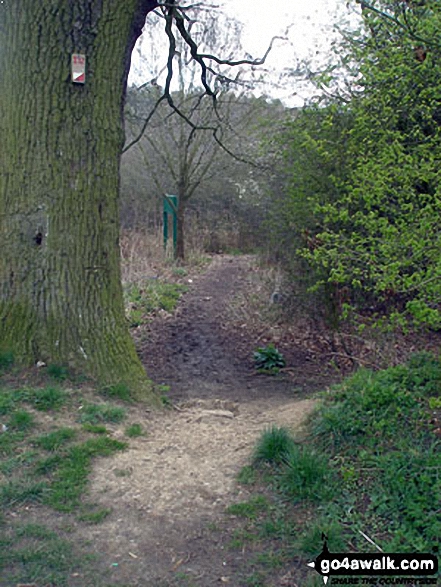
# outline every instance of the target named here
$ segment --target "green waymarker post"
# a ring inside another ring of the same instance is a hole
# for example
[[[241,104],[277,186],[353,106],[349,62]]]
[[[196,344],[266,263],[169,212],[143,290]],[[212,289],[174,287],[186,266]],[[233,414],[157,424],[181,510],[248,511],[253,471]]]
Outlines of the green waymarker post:
[[[163,229],[164,245],[164,249],[166,249],[169,236],[169,216],[172,215],[173,237],[173,250],[176,255],[177,239],[177,222],[178,200],[178,196],[170,195],[164,195],[163,202]]]

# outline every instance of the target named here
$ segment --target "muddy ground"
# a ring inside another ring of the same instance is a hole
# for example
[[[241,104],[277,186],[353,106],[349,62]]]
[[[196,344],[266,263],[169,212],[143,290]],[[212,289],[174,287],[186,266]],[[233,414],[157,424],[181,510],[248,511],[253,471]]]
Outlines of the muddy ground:
[[[241,468],[248,463],[253,446],[261,431],[275,423],[296,430],[314,405],[313,392],[324,386],[329,377],[326,368],[296,346],[294,341],[282,343],[288,366],[287,372],[275,377],[256,374],[251,357],[253,350],[262,342],[262,333],[235,319],[234,307],[238,300],[252,294],[253,261],[251,257],[217,256],[207,269],[193,278],[174,315],[161,314],[150,325],[139,328],[135,335],[139,352],[150,376],[156,383],[166,385],[168,399],[175,406],[163,412],[139,412],[131,414],[132,421],[140,422],[148,435],[130,441],[130,449],[108,459],[99,460],[92,475],[89,499],[103,507],[112,509],[112,514],[96,527],[91,527],[87,536],[105,564],[114,584],[151,587],[191,585],[205,587],[225,584],[235,587],[245,584],[244,571],[247,553],[228,548],[234,521],[225,511],[228,504],[247,499],[246,489],[235,482]],[[274,585],[297,585],[295,578],[286,583],[286,568],[284,578],[275,576]]]

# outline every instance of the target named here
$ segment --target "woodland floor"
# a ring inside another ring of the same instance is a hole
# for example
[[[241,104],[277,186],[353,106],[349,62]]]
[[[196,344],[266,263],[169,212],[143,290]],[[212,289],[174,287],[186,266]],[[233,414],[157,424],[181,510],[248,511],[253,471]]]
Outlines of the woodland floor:
[[[245,585],[245,569],[249,551],[229,548],[236,519],[225,511],[228,505],[248,499],[248,489],[236,481],[237,473],[248,463],[253,446],[261,431],[275,423],[296,430],[314,405],[314,393],[330,382],[330,373],[325,366],[291,342],[279,341],[289,368],[277,376],[256,374],[252,360],[252,351],[266,340],[263,334],[239,319],[235,307],[253,294],[253,257],[220,255],[202,272],[194,276],[175,313],[159,315],[149,324],[136,329],[135,338],[139,352],[150,376],[155,382],[169,387],[167,394],[173,407],[160,411],[150,411],[138,407],[130,409],[130,421],[140,423],[146,432],[146,436],[130,439],[130,447],[120,454],[97,460],[91,479],[87,499],[104,508],[110,508],[113,512],[97,526],[84,526],[72,522],[74,535],[96,555],[96,572],[107,579],[104,585],[155,587],[209,587],[225,584],[234,587]],[[275,570],[271,585],[299,587],[294,570]],[[93,584],[78,576],[70,581],[72,586]],[[123,435],[123,430],[114,429],[113,436]]]

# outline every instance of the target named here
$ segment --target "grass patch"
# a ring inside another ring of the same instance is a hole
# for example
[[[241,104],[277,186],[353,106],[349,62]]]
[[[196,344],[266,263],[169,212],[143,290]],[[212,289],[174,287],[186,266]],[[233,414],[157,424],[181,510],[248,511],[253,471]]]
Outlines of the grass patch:
[[[47,411],[56,410],[63,406],[66,401],[66,392],[60,389],[53,387],[45,387],[47,388],[37,389],[33,391],[32,398],[32,403],[37,410],[43,411]]]
[[[126,417],[127,412],[124,408],[110,404],[85,404],[82,408],[79,418],[79,422],[83,424],[99,425],[103,423],[121,423]]]
[[[14,356],[12,352],[10,351],[4,351],[0,352],[0,374],[3,372],[8,371],[13,366],[14,362]]]
[[[33,444],[47,451],[57,451],[61,447],[75,438],[76,434],[75,430],[71,428],[60,428],[54,431],[43,435],[33,440]]]
[[[46,373],[47,371],[48,376],[57,381],[66,381],[69,377],[69,371],[67,367],[63,365],[55,364],[51,364],[47,366]]]
[[[80,498],[86,486],[91,467],[92,458],[99,456],[108,456],[119,450],[124,450],[128,444],[106,437],[99,437],[90,439],[83,443],[70,448],[65,458],[60,463],[54,474],[54,479],[51,485],[49,494],[46,501],[52,507],[57,510],[67,512],[71,511],[80,504]]]
[[[87,432],[100,435],[109,433],[105,425],[97,424],[84,423],[82,426],[82,429]]]
[[[256,519],[260,513],[267,510],[269,506],[268,500],[263,496],[256,496],[245,502],[242,502],[230,505],[227,509],[227,513],[231,515],[242,517],[250,519]]]
[[[43,496],[46,492],[48,487],[45,482],[36,482],[30,479],[21,479],[17,481],[10,481],[0,486],[0,507],[9,507],[34,502],[40,502],[43,500]]]
[[[144,433],[143,429],[141,425],[137,423],[135,423],[127,427],[125,431],[125,435],[129,437],[138,437],[144,435]]]
[[[96,511],[81,514],[78,516],[78,520],[92,525],[96,525],[100,523],[105,519],[111,514],[112,510],[107,508],[102,508]]]
[[[441,450],[435,428],[439,425],[438,407],[441,394],[441,361],[426,353],[417,355],[406,364],[376,372],[362,369],[325,395],[321,405],[309,418],[307,439],[298,444],[284,428],[273,428],[264,432],[256,445],[249,465],[243,469],[239,477],[258,493],[263,487],[274,503],[257,515],[245,504],[236,504],[237,514],[243,516],[248,543],[252,538],[262,551],[254,559],[251,569],[262,585],[267,585],[271,566],[285,560],[298,561],[298,569],[321,552],[325,533],[330,552],[370,552],[376,549],[360,534],[360,529],[386,552],[435,552],[441,531],[439,508],[441,501]],[[320,584],[322,580],[306,571],[301,584],[310,585]],[[236,548],[243,548],[243,540],[236,540]]]
[[[11,475],[15,471],[24,468],[28,467],[35,463],[37,452],[30,450],[28,451],[20,452],[20,454],[7,459],[0,462],[0,472],[7,476]]]
[[[169,283],[158,280],[149,280],[139,284],[133,284],[126,287],[124,292],[127,318],[131,327],[135,327],[147,322],[150,316],[159,310],[164,310],[171,313],[175,308],[180,297],[188,289],[185,285],[173,283]]]
[[[279,465],[285,461],[289,453],[294,447],[294,441],[287,428],[273,426],[273,427],[263,432],[255,448],[253,455],[253,464],[258,465],[265,463],[273,465]]]
[[[40,388],[0,388],[0,585],[28,584],[67,586],[72,573],[78,573],[87,585],[107,585],[106,579],[97,578],[94,566],[90,564],[91,557],[82,550],[82,546],[62,538],[69,530],[61,514],[78,511],[77,520],[87,524],[99,524],[110,514],[110,510],[84,503],[84,494],[94,459],[126,449],[127,443],[108,437],[106,423],[121,423],[126,416],[126,410],[111,403],[85,403],[79,413],[62,410],[63,425],[56,420],[60,417],[59,410],[68,403],[69,392],[53,385]],[[49,506],[57,511],[59,526],[55,532],[35,522],[42,511],[40,505]],[[109,391],[108,395],[122,400],[124,392],[121,387]],[[54,368],[49,374],[53,379],[64,380],[64,372]],[[32,511],[32,523],[22,523],[29,515],[27,510]],[[135,427],[132,434],[143,432]],[[45,412],[44,417],[37,412]]]
[[[21,409],[17,409],[11,413],[7,425],[7,429],[9,430],[26,432],[32,429],[35,425],[35,419],[33,415],[25,410]]]
[[[59,587],[68,586],[68,576],[78,569],[85,559],[73,548],[71,543],[61,538],[54,532],[42,525],[36,524],[25,524],[12,527],[6,540],[0,540],[0,569],[4,585],[30,584],[53,585]]]
[[[128,402],[133,401],[133,394],[129,386],[122,382],[116,384],[105,387],[101,391],[102,394],[109,398],[122,400]]]
[[[301,446],[294,445],[290,449],[285,458],[283,463],[283,467],[278,478],[278,484],[283,493],[296,500],[307,500],[317,502],[325,501],[332,496],[332,492],[334,488],[333,472],[326,457],[307,446]]]

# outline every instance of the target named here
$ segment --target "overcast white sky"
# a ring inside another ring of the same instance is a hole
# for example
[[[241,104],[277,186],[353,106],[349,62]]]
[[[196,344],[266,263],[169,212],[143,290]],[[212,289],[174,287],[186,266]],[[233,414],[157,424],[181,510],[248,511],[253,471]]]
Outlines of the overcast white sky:
[[[266,63],[276,74],[286,68],[294,69],[301,59],[313,59],[316,63],[323,63],[330,52],[330,45],[335,36],[335,25],[350,18],[346,0],[286,0],[282,2],[272,3],[267,0],[219,0],[219,4],[228,16],[235,17],[244,24],[242,43],[245,50],[255,58],[261,57],[265,52],[273,36],[286,34],[287,27],[289,43],[284,44],[277,40]],[[289,105],[302,105],[305,98],[309,97],[311,90],[303,83],[292,78],[288,87],[283,90],[273,90],[273,96],[282,99]],[[138,53],[134,51],[132,73],[130,81],[136,85],[147,79],[141,80]],[[212,0],[213,4],[218,5],[217,0]],[[144,64],[150,59],[145,56]]]
[[[276,35],[283,35],[289,25],[288,36],[289,44],[276,43],[268,59],[268,64],[276,70],[280,70],[284,67],[295,67],[299,60],[307,59],[312,60],[317,65],[326,61],[330,51],[331,42],[336,38],[335,25],[348,21],[354,10],[348,11],[347,0],[287,0],[283,2],[271,3],[266,0],[221,0],[226,12],[244,23],[243,46],[255,57],[261,56],[265,51],[272,37]],[[311,90],[304,84],[294,79],[290,82],[291,88],[280,92],[277,96],[292,105],[301,105]]]

